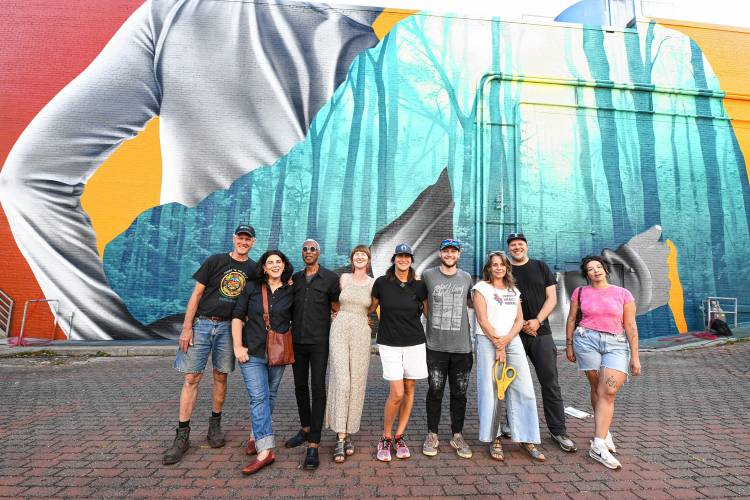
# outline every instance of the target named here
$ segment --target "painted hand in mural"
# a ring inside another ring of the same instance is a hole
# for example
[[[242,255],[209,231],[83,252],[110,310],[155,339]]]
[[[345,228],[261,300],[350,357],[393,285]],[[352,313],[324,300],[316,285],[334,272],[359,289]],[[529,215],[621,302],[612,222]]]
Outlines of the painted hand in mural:
[[[46,297],[60,300],[60,325],[68,332],[71,312],[75,311],[74,339],[147,338],[155,335],[132,317],[120,297],[111,290],[103,271],[91,225],[79,202],[85,183],[120,143],[135,136],[155,115],[160,117],[162,164],[161,203],[177,202],[190,206],[216,190],[226,188],[237,178],[262,165],[271,165],[305,136],[311,120],[343,80],[356,54],[378,43],[371,26],[380,9],[351,10],[301,4],[241,2],[205,2],[198,0],[147,1],[121,27],[93,63],[63,90],[35,118],[16,143],[0,174],[0,194],[15,240],[30,265]]]

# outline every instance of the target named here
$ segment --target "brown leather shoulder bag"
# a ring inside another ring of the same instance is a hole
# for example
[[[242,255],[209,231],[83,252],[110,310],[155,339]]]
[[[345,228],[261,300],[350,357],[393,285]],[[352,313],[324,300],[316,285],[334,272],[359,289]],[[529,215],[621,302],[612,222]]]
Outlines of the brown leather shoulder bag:
[[[266,283],[262,283],[263,316],[267,333],[266,346],[266,354],[267,362],[269,367],[293,364],[295,360],[292,342],[292,332],[290,328],[287,332],[281,333],[275,332],[270,325],[270,319],[268,303],[268,288]]]

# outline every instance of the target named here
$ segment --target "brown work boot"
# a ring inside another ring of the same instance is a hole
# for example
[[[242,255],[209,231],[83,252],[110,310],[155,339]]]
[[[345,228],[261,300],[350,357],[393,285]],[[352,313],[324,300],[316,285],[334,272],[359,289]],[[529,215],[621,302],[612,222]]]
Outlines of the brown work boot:
[[[176,429],[176,436],[170,448],[165,453],[163,457],[163,465],[171,465],[180,462],[183,456],[189,448],[189,438],[190,428],[188,427]]]
[[[211,416],[209,419],[209,426],[207,436],[207,440],[210,447],[215,448],[219,448],[225,446],[225,435],[221,429],[221,416],[215,417]]]

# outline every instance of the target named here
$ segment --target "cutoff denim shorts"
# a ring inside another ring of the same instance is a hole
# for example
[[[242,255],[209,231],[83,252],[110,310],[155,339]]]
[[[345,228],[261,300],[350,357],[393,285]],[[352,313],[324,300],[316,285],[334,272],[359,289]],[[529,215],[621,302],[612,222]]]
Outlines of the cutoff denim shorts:
[[[235,368],[235,360],[230,325],[230,321],[216,321],[199,317],[193,324],[193,345],[188,348],[187,352],[182,352],[178,346],[173,366],[175,370],[184,373],[203,373],[210,355],[212,355],[212,365],[218,371],[224,373],[232,372]]]
[[[629,344],[625,332],[614,334],[602,332],[580,326],[574,331],[573,348],[577,361],[579,371],[598,371],[603,367],[613,369],[628,374],[630,357]]]

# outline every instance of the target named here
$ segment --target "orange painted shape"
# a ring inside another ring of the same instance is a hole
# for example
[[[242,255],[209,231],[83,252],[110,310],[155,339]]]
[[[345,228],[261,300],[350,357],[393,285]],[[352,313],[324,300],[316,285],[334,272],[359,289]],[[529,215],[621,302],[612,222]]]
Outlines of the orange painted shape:
[[[750,58],[750,29],[664,19],[653,19],[664,27],[678,31],[689,37],[697,43],[708,60],[721,85],[721,89],[728,94],[723,100],[724,108],[731,119],[734,131],[744,158],[749,184],[750,182],[750,164],[747,160],[750,156],[750,101],[747,96],[750,92],[750,74],[747,70],[747,62]]]
[[[117,150],[105,161],[87,183],[81,200],[83,208],[89,215],[97,238],[97,246],[101,257],[106,245],[126,229],[139,214],[148,209],[159,205],[162,176],[158,118],[153,118],[137,136],[121,144]]]
[[[678,258],[678,252],[676,246],[670,239],[666,241],[669,252],[667,261],[668,265],[668,278],[670,282],[669,299],[669,306],[679,332],[686,333],[688,328],[684,313],[684,303],[683,288],[680,280],[677,262]]]
[[[419,11],[402,9],[385,8],[372,24],[373,29],[377,37],[382,40],[398,22]]]

